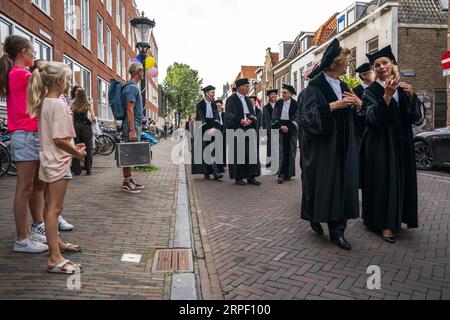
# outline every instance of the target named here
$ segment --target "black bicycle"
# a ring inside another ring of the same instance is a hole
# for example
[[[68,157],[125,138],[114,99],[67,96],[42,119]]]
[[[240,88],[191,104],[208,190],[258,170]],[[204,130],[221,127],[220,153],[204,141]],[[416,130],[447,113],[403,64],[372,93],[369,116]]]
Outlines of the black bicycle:
[[[4,145],[1,141],[0,143],[0,177],[1,177],[8,173],[11,167],[11,156],[9,151],[5,144]]]

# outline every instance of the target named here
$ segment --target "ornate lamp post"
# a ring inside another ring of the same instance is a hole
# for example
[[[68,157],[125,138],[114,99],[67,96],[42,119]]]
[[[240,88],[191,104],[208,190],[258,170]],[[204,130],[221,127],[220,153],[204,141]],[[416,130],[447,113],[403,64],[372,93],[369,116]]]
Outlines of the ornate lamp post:
[[[146,17],[142,11],[142,16],[134,19],[130,21],[131,25],[135,30],[137,42],[136,46],[139,51],[139,60],[143,62],[144,72],[144,77],[141,82],[142,98],[144,106],[144,114],[145,116],[146,104],[146,74],[147,72],[145,64],[145,58],[146,60],[148,50],[151,49],[151,33],[156,24],[154,20],[151,20]]]

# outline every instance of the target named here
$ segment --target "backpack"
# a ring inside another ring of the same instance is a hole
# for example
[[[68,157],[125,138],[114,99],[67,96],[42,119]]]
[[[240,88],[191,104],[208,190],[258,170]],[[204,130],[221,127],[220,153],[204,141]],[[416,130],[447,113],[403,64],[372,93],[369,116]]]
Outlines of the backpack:
[[[109,105],[112,111],[113,116],[117,120],[124,120],[126,116],[126,107],[124,104],[124,100],[122,96],[122,90],[131,83],[122,83],[116,80],[112,79],[110,83],[109,94]]]

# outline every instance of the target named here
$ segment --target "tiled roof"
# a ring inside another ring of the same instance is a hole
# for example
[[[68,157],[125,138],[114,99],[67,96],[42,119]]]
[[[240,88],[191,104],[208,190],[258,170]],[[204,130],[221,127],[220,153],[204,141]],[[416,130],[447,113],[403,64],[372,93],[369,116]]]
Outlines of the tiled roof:
[[[325,23],[317,30],[313,39],[313,45],[320,45],[327,41],[337,26],[337,17],[340,13],[335,13],[334,15],[330,17],[326,23]]]
[[[235,81],[239,79],[245,78],[252,79],[256,78],[256,70],[260,67],[258,66],[242,66],[241,69],[241,71],[237,76],[235,80]]]
[[[368,4],[367,8],[368,8],[375,6],[381,6],[388,2],[398,2],[400,6],[399,9],[399,22],[407,24],[447,24],[448,20],[448,16],[446,12],[443,12],[441,4],[439,0],[374,0],[369,3]],[[365,13],[367,15],[367,9]]]

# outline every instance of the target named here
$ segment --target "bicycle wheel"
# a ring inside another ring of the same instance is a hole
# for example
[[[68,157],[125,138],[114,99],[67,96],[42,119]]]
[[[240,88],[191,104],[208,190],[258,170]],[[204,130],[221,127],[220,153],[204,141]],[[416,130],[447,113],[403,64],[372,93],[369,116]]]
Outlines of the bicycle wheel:
[[[107,156],[111,155],[115,150],[116,143],[115,142],[112,137],[105,135],[103,135],[99,137],[99,141],[101,137],[101,139],[100,143],[101,147],[97,150],[100,155]]]
[[[10,169],[11,161],[10,155],[6,147],[2,144],[0,144],[0,177],[4,176],[9,170]]]

